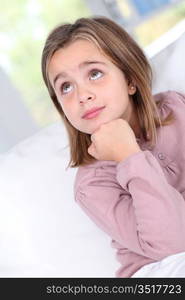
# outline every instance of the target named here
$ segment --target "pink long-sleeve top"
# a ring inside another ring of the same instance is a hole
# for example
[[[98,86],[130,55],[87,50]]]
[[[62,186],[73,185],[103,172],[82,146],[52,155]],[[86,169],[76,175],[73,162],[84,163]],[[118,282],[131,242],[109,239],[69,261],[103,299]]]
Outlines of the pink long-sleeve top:
[[[111,237],[111,244],[117,251],[116,256],[121,265],[114,276],[119,277],[131,277],[138,269],[147,264],[161,260],[163,258],[173,254],[185,251],[185,96],[173,91],[169,91],[164,93],[160,93],[154,96],[154,100],[162,100],[159,110],[160,115],[164,118],[172,109],[175,115],[175,120],[172,124],[157,128],[158,141],[154,148],[149,148],[149,143],[143,140],[138,141],[142,151],[131,155],[121,162],[109,161],[96,161],[86,166],[80,166],[77,171],[74,186],[75,200],[92,220],[105,232]]]

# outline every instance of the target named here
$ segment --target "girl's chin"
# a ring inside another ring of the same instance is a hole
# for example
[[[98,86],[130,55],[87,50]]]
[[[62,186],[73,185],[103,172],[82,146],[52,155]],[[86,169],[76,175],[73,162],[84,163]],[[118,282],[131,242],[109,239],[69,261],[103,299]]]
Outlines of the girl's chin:
[[[103,121],[105,122],[100,122],[97,124],[96,125],[94,124],[96,126],[91,126],[91,128],[85,128],[83,132],[88,134],[92,134],[97,130],[99,129],[101,125],[108,122],[109,121]]]
[[[90,126],[86,126],[85,128],[82,129],[81,127],[81,131],[79,128],[78,130],[84,133],[89,134],[93,134],[94,131],[98,130],[100,126],[111,121],[113,119],[115,118],[113,118],[109,120],[101,119],[102,120],[98,119],[100,120],[96,119],[96,120],[94,119],[90,120],[88,125]]]

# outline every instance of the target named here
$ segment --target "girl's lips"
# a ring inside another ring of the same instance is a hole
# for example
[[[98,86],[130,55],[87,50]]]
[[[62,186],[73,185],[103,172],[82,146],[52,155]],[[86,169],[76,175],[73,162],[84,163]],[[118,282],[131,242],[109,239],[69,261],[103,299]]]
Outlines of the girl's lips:
[[[90,119],[95,118],[98,114],[99,116],[100,112],[106,107],[103,107],[93,112],[87,114],[84,118],[85,119]]]

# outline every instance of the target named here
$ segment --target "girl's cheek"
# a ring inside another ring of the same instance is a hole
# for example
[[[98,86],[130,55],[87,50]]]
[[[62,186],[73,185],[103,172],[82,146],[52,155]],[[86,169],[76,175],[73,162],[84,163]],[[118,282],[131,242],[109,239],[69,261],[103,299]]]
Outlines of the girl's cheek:
[[[101,87],[99,88],[106,86],[108,83],[108,81],[106,77],[101,78],[100,80],[98,80],[95,82],[94,83],[96,87]]]
[[[70,99],[68,98],[70,97],[66,97],[61,100],[60,98],[60,101],[59,101],[62,108],[65,114],[67,115],[71,114],[71,113],[74,109],[74,104],[72,100]]]
[[[60,92],[55,91],[55,94],[57,98],[58,102],[61,102],[61,97],[59,93]]]

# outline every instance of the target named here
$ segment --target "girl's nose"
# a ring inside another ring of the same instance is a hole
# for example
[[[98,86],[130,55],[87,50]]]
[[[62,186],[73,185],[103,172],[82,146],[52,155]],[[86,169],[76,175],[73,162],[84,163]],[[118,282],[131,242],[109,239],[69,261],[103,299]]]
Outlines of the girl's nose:
[[[81,103],[85,103],[83,102],[94,100],[95,98],[95,94],[89,91],[85,90],[83,90],[81,89],[78,94],[80,104]]]
[[[81,103],[85,102],[89,100],[93,100],[93,96],[89,96],[85,98],[82,100],[81,98],[80,103]]]

